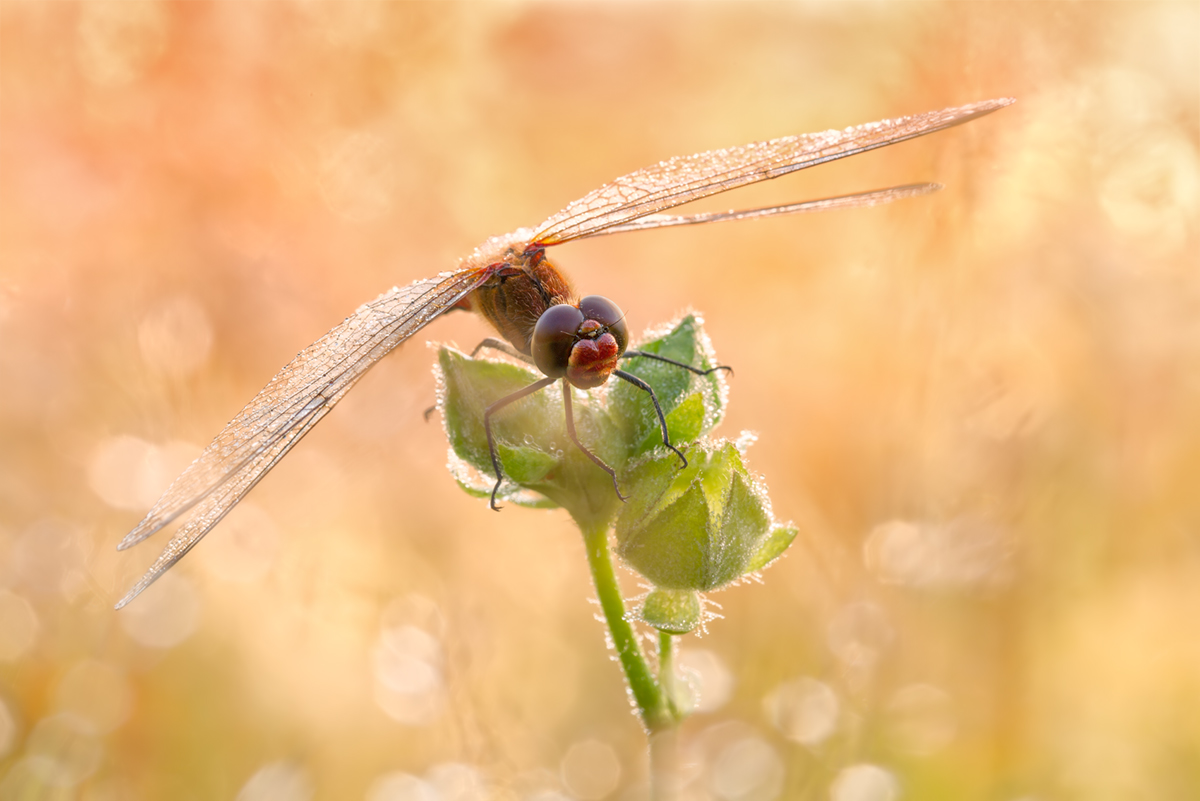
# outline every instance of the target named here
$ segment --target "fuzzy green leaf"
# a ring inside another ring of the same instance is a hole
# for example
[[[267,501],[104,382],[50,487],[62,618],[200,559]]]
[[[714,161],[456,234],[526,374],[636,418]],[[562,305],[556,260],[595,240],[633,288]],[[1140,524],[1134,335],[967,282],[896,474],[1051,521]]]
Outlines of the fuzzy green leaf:
[[[641,607],[640,614],[643,621],[658,630],[673,634],[684,634],[694,629],[700,624],[702,616],[702,606],[698,593],[688,590],[671,590],[655,589],[646,598]]]
[[[623,369],[650,384],[654,388],[676,447],[690,442],[716,425],[722,413],[721,380],[716,373],[705,376],[698,376],[683,368],[653,359],[634,357],[623,363]],[[661,443],[661,429],[649,394],[626,382],[615,381],[608,397],[609,408],[625,433],[628,442],[638,443],[631,456],[647,452]],[[700,369],[712,368],[707,352],[707,344],[694,315],[687,315],[667,334],[636,346],[637,350],[655,354]],[[694,421],[695,409],[691,408],[672,423],[673,414],[699,390],[699,403],[699,422]],[[680,425],[678,436],[671,425]]]

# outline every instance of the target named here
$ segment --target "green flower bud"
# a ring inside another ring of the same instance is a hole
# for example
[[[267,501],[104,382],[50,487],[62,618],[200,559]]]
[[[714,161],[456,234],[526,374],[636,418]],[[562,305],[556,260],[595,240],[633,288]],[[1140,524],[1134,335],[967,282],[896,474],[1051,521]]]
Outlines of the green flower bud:
[[[659,588],[706,591],[719,588],[765,566],[783,551],[795,535],[795,529],[774,525],[764,489],[745,467],[740,453],[733,443],[723,442],[704,448],[692,448],[688,453],[690,465],[682,471],[670,455],[654,455],[629,472],[625,479],[638,490],[621,511],[616,526],[619,554],[630,565]]]
[[[561,384],[555,384],[505,407],[491,418],[495,443],[505,480],[499,493],[502,498],[523,506],[563,506],[578,520],[612,521],[619,505],[611,478],[582,453],[567,436]],[[439,351],[441,390],[439,400],[454,455],[462,462],[454,470],[461,487],[475,496],[490,496],[494,472],[483,422],[486,407],[542,378],[530,368],[487,358],[474,359],[456,350],[443,346]],[[605,389],[588,393],[572,390],[576,432],[585,446],[617,472],[623,494],[638,491],[623,475],[632,458],[662,448],[662,431],[649,394],[614,377]],[[724,405],[724,383],[718,372],[702,377],[680,367],[651,359],[634,357],[621,362],[621,368],[649,383],[655,389],[674,445],[683,448],[716,425]],[[636,347],[640,350],[704,369],[715,364],[708,342],[695,315],[688,315],[665,333]]]

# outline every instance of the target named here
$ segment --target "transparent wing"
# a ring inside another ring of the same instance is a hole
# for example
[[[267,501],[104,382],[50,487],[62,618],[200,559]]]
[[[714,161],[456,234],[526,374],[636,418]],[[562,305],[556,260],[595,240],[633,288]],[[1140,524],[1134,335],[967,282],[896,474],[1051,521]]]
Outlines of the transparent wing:
[[[133,599],[190,550],[313,427],[376,362],[486,280],[487,270],[466,270],[396,288],[360,308],[284,366],[172,484],[146,516],[118,545],[118,550],[133,546],[190,510],[190,516],[145,575],[115,607],[119,609]]]
[[[752,183],[775,178],[791,172],[925,135],[973,120],[1015,102],[1010,97],[867,124],[840,130],[798,135],[667,160],[619,178],[572,203],[540,225],[532,241],[540,245],[553,245],[601,233],[611,228],[692,201]]]
[[[631,222],[613,226],[591,234],[593,237],[625,232],[735,220],[753,219],[799,213],[874,206],[938,191],[943,188],[940,184],[932,183],[907,185],[785,205],[734,211],[706,213],[693,215],[671,215],[655,214],[645,216]]]

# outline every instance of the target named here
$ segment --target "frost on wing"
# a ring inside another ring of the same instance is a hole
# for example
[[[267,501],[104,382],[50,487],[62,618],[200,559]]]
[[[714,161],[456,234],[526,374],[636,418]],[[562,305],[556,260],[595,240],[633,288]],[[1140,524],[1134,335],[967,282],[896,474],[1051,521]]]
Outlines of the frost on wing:
[[[146,574],[118,604],[118,608],[129,602],[191,549],[311,429],[378,360],[470,292],[487,276],[480,271],[471,269],[441,275],[392,290],[358,308],[352,315],[297,355],[231,420],[199,457],[177,478],[146,516],[119,544],[119,550],[133,546],[190,510],[191,514]]]

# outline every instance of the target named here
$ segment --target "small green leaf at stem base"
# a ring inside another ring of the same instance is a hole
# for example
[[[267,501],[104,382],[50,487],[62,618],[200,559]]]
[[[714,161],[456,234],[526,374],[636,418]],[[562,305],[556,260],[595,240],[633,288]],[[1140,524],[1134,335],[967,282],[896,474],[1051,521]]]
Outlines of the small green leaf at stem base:
[[[684,634],[691,631],[701,623],[703,614],[702,605],[698,593],[690,590],[671,590],[655,589],[645,598],[640,609],[640,615],[643,622],[660,631],[670,634]]]

